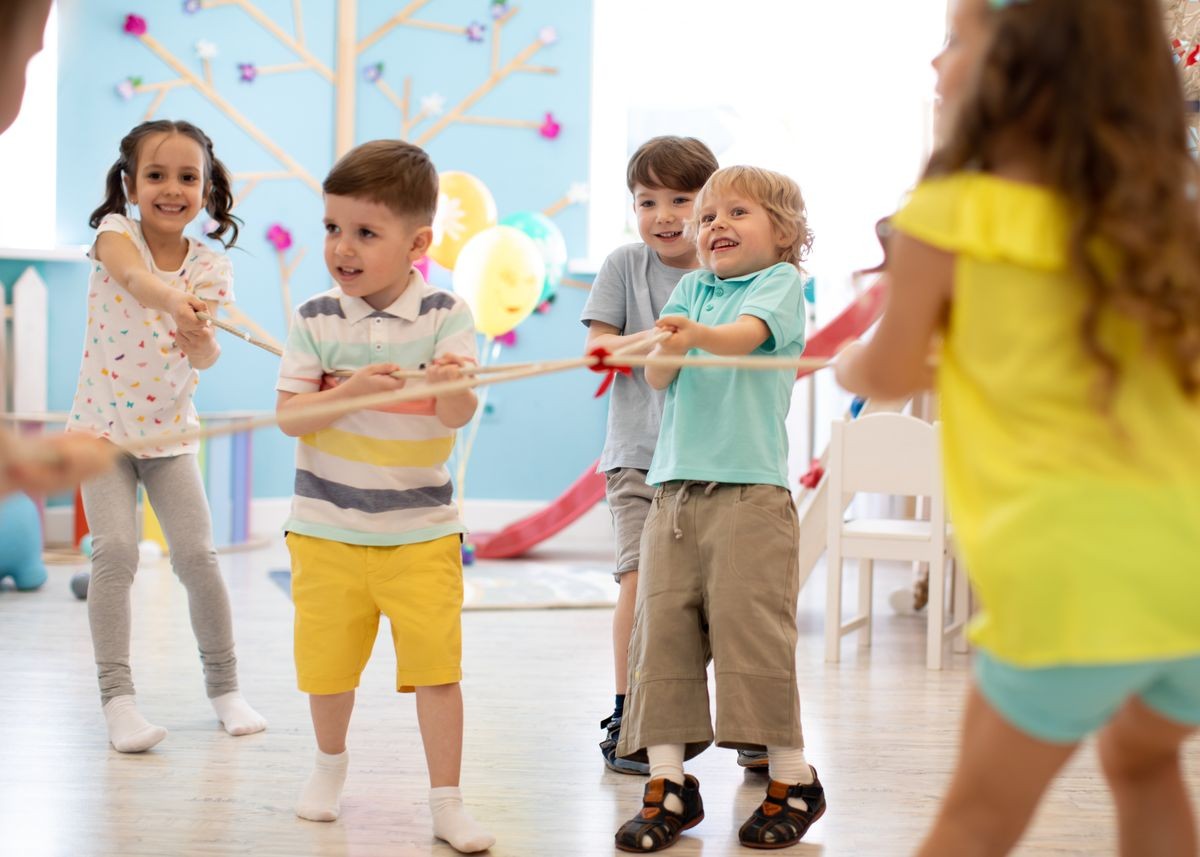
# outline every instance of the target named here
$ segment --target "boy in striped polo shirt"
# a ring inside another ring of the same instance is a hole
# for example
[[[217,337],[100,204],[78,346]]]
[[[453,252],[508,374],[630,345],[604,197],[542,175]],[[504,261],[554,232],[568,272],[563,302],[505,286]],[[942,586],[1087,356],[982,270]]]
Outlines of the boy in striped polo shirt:
[[[396,369],[426,366],[426,384],[455,380],[476,354],[474,323],[468,307],[456,295],[430,287],[413,265],[430,247],[439,182],[436,170],[424,150],[402,141],[378,140],[359,146],[339,160],[324,182],[325,263],[337,286],[300,304],[293,319],[277,383],[279,423],[284,432],[298,438],[295,495],[285,530],[292,559],[292,590],[295,607],[295,656],[299,689],[308,694],[318,748],[315,767],[297,804],[297,815],[317,822],[337,819],[348,760],[345,742],[356,688],[375,642],[380,612],[389,617],[397,658],[397,690],[416,693],[417,712],[429,770],[434,834],[462,852],[486,851],[495,841],[465,810],[458,787],[462,749],[461,642],[460,617],[463,595],[460,543],[465,528],[458,515],[446,462],[454,444],[455,430],[470,421],[478,402],[470,391],[329,418],[295,414],[303,406],[399,389],[406,383],[390,376]],[[354,370],[345,380],[330,377],[337,370]]]

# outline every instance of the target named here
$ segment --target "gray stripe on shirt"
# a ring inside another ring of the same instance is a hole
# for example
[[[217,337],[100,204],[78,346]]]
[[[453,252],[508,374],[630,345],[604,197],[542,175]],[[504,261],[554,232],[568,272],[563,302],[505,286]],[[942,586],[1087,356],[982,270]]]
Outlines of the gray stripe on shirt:
[[[445,292],[439,292],[439,293],[428,295],[423,298],[420,305],[419,315],[424,315],[435,310],[445,310],[452,309],[455,305],[455,299],[453,295]]]
[[[409,489],[361,489],[324,479],[306,470],[297,469],[295,480],[295,493],[299,496],[327,502],[342,509],[351,509],[373,514],[450,505],[453,492],[452,482],[448,479],[443,485]]]
[[[323,315],[328,315],[346,318],[340,302],[337,298],[328,296],[318,296],[307,301],[299,306],[298,311],[301,318],[311,318]]]

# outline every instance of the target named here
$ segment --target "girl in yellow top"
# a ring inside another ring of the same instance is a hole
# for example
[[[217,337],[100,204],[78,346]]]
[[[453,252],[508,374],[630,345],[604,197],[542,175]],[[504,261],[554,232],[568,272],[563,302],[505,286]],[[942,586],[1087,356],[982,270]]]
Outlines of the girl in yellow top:
[[[1200,723],[1200,229],[1196,198],[1200,176],[1187,148],[1181,88],[1166,47],[1160,0],[958,0],[948,45],[935,63],[948,133],[907,205],[893,219],[886,271],[891,283],[890,303],[872,342],[846,350],[837,365],[840,383],[859,394],[891,399],[935,382],[941,398],[948,498],[959,544],[983,606],[972,633],[978,650],[958,772],[922,855],[1005,854],[1018,840],[1048,783],[1087,734],[1100,729],[1100,760],[1116,800],[1122,855],[1196,855],[1196,828],[1179,763],[1181,745]],[[943,339],[935,380],[925,369],[932,342]]]

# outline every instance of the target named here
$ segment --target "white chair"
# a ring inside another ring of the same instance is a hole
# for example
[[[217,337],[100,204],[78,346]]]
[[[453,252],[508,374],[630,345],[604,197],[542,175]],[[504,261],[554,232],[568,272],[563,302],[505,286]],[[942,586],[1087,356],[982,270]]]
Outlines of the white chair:
[[[828,500],[826,662],[839,662],[841,637],[858,630],[860,647],[870,647],[873,569],[875,559],[926,563],[930,564],[926,661],[928,669],[942,669],[945,638],[959,632],[958,649],[966,651],[961,634],[968,612],[968,590],[965,575],[954,560],[947,533],[940,451],[940,425],[898,413],[877,413],[849,421],[834,421],[827,472],[829,481]],[[849,496],[860,492],[929,498],[929,520],[873,519],[844,520]],[[853,557],[859,559],[858,613],[848,621],[842,621],[842,562]],[[947,563],[951,569],[952,623],[945,624]]]

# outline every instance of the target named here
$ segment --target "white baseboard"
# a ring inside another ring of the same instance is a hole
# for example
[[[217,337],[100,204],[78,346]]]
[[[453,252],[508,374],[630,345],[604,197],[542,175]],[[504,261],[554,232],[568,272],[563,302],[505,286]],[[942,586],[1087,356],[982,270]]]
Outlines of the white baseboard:
[[[612,525],[607,505],[600,502],[558,535],[543,544],[546,550],[585,551],[591,553],[604,553],[613,551]],[[546,503],[538,501],[493,500],[467,500],[464,511],[471,531],[493,532],[516,520],[544,508]],[[291,502],[290,498],[260,498],[252,501],[251,516],[253,534],[257,537],[268,537],[279,534],[288,515]],[[45,523],[47,544],[66,544],[70,542],[73,530],[73,508],[64,506],[47,509]]]

